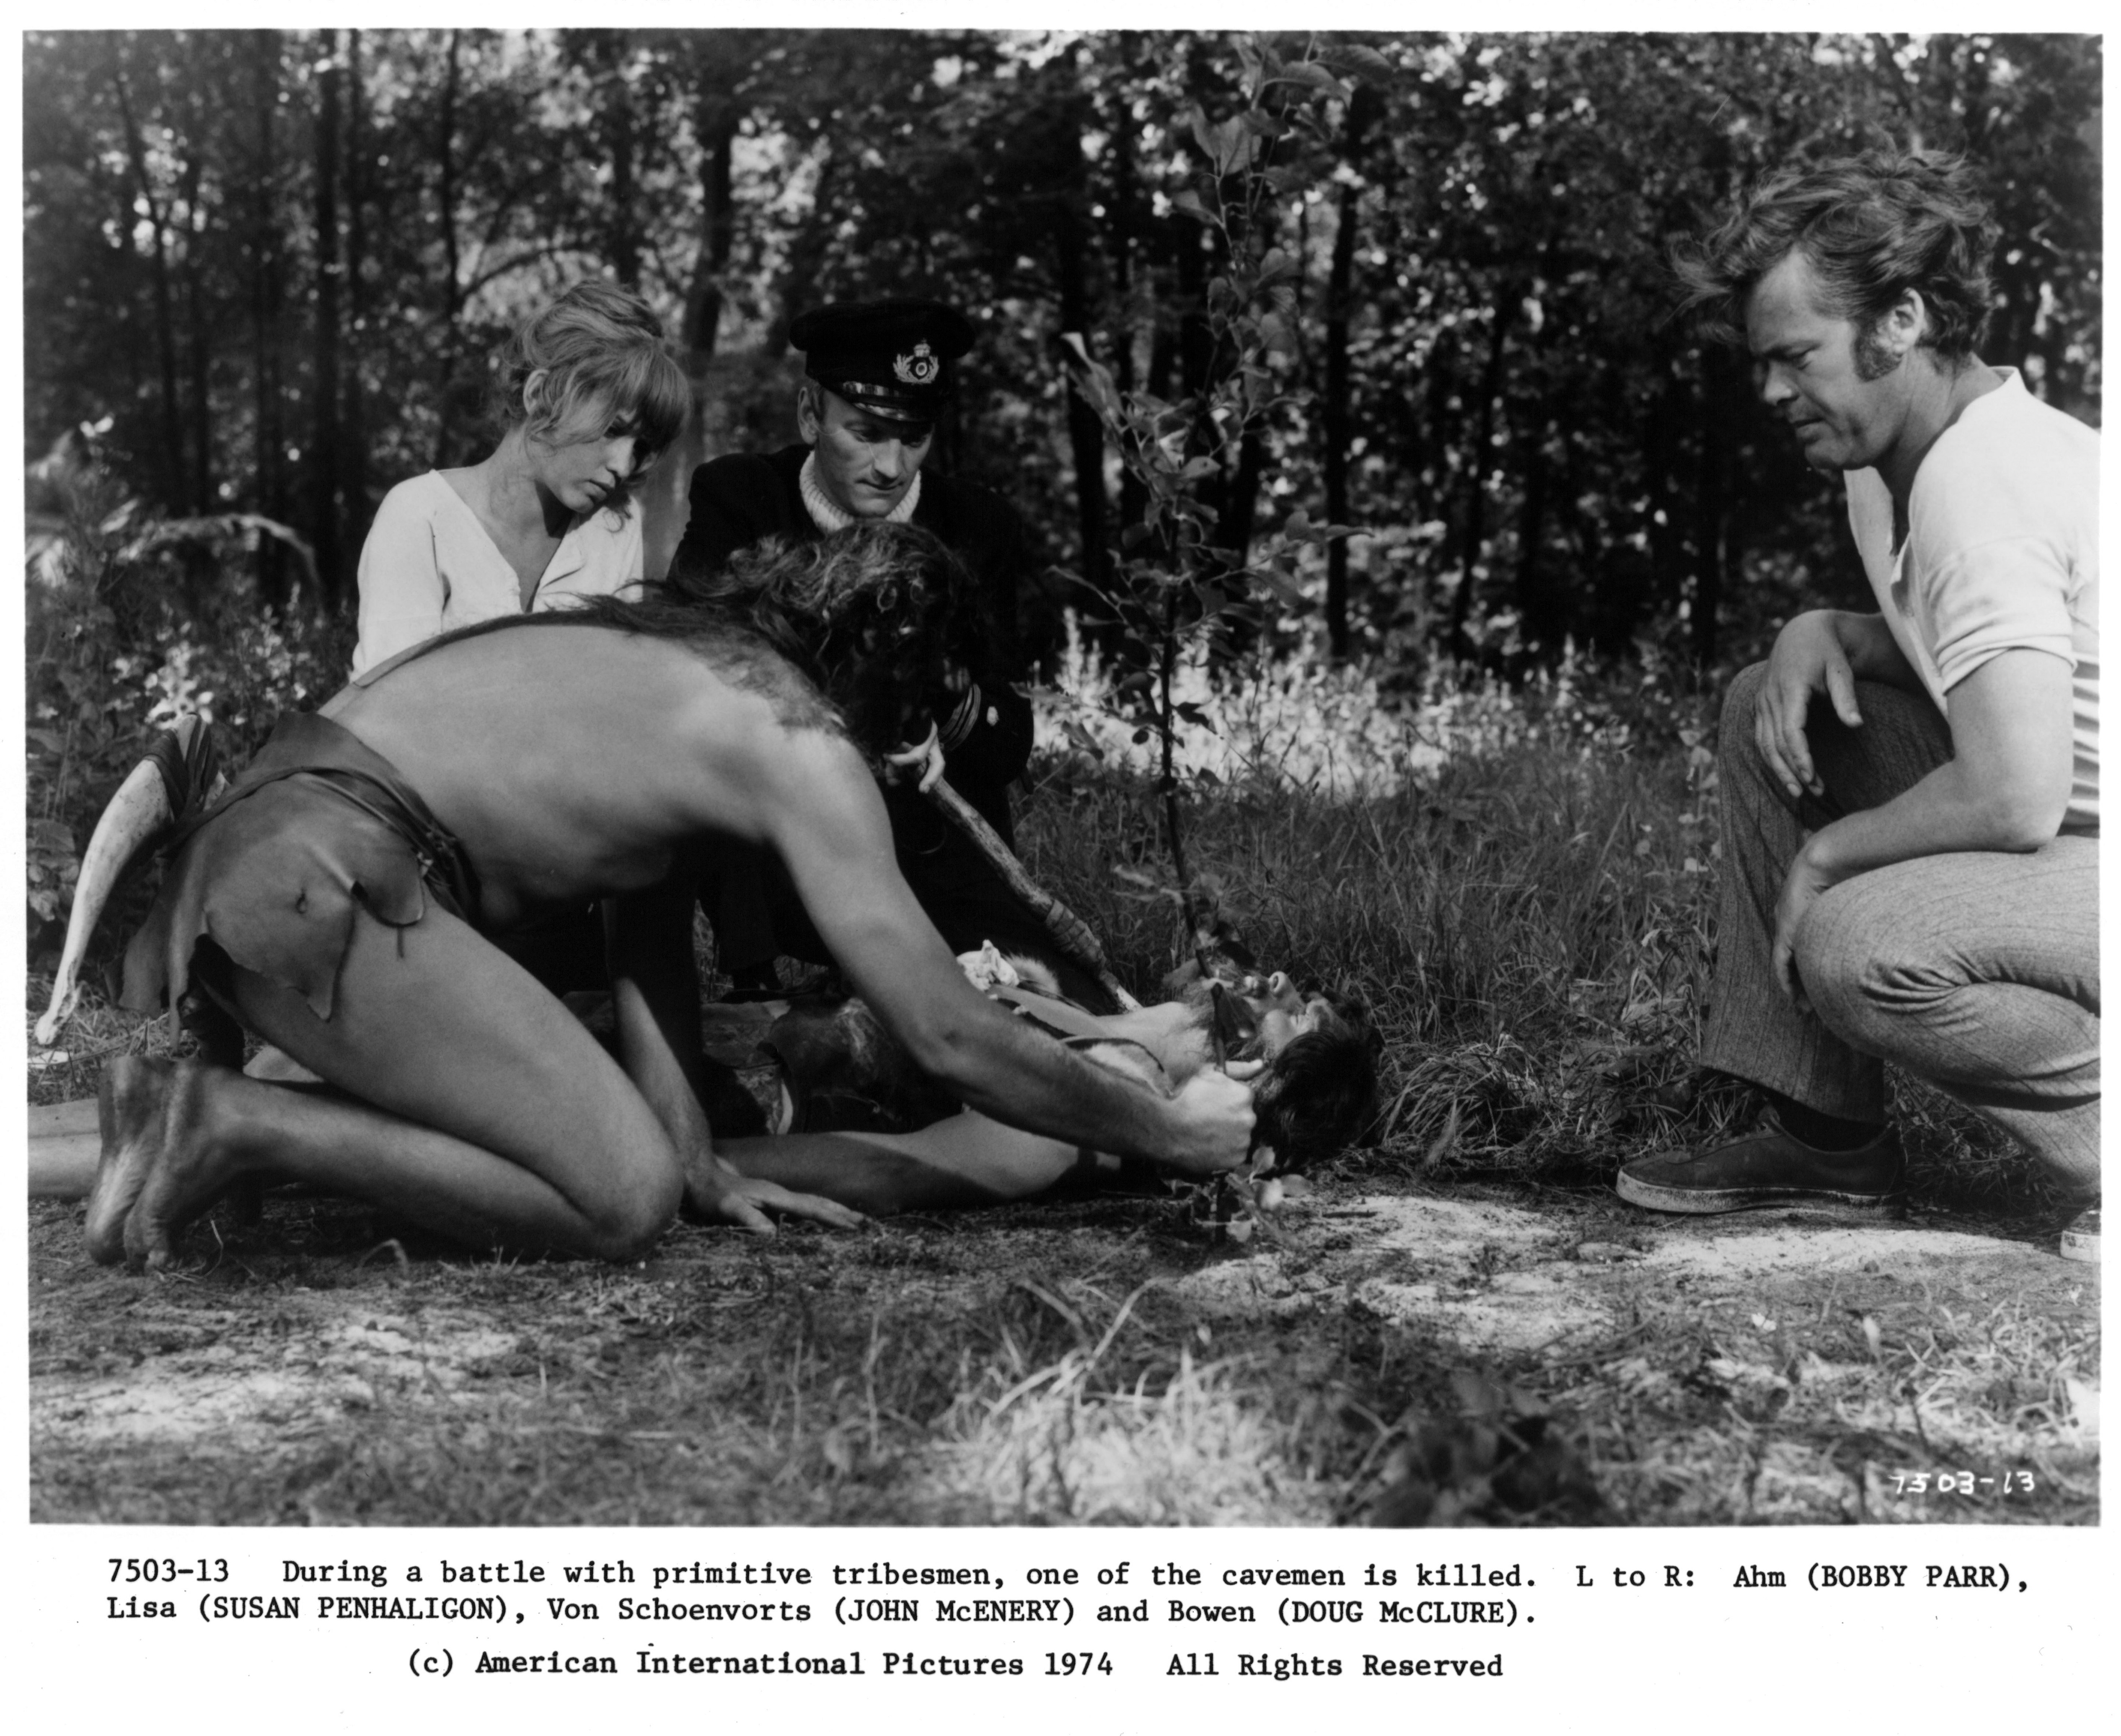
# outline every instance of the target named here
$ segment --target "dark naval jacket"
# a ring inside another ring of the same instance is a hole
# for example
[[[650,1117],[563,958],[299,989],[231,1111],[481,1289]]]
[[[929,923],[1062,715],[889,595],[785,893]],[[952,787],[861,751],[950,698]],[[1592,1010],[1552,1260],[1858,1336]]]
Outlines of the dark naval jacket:
[[[1028,571],[1029,551],[1021,521],[1013,508],[989,489],[924,469],[911,522],[938,536],[968,567],[991,626],[986,656],[972,673],[980,693],[966,734],[945,741],[947,779],[1014,847],[1007,785],[1023,772],[1033,745],[1032,707],[1016,688],[1030,675],[1017,637],[1017,597]],[[1003,948],[1052,957],[1052,942],[1038,920],[1017,902],[976,847],[910,786],[884,790],[900,866],[916,898],[955,951],[969,950],[991,939]],[[807,541],[821,534],[804,504],[798,479],[809,450],[799,443],[770,455],[726,455],[696,469],[689,490],[689,523],[672,562],[672,577],[711,574],[737,551],[771,534]],[[785,889],[774,901],[774,924],[781,950],[798,957],[823,959],[823,946]],[[938,694],[935,715],[946,720],[958,708],[960,695]],[[1095,1001],[1105,998],[1093,980],[1086,985]]]

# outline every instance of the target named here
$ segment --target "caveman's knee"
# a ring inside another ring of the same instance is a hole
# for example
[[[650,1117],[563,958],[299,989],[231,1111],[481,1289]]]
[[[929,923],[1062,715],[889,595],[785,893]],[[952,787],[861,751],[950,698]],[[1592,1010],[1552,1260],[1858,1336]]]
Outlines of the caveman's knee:
[[[588,1253],[613,1262],[632,1263],[645,1258],[677,1216],[683,1195],[683,1174],[674,1165],[641,1166],[637,1172],[613,1183],[585,1208],[589,1233]]]

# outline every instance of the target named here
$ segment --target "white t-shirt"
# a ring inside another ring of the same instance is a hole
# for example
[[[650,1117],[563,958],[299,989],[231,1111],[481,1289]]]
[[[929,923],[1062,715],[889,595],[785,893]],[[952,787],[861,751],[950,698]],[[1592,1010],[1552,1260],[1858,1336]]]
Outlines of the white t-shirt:
[[[1890,490],[1874,469],[1847,474],[1849,517],[1865,568],[1890,632],[1942,712],[1950,688],[2004,650],[2036,648],[2069,660],[2073,670],[2073,786],[2064,824],[2073,829],[2098,829],[2099,434],[2030,394],[2015,370],[2002,369],[2005,384],[1970,404],[1923,457],[1910,496],[1909,536],[1897,554],[1892,548],[1893,516]]]
[[[440,472],[431,471],[394,487],[384,498],[364,545],[358,567],[359,640],[352,665],[355,674],[445,631],[524,610],[518,576],[471,508]],[[637,506],[595,511],[571,526],[555,551],[533,595],[529,609],[540,611],[590,596],[615,593],[643,577],[642,523]]]

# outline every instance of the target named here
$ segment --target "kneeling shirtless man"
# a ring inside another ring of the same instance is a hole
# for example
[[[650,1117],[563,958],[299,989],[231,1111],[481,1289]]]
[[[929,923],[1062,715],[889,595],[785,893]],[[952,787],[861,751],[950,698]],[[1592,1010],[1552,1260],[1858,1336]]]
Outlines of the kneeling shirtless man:
[[[785,862],[808,911],[853,982],[916,1062],[969,1105],[1007,1125],[1202,1174],[1242,1162],[1254,1117],[1246,1086],[1205,1072],[1167,1099],[1096,1068],[1020,1025],[972,988],[901,879],[869,757],[927,728],[921,696],[938,685],[963,576],[948,553],[920,530],[879,525],[800,548],[758,551],[755,585],[716,605],[599,599],[579,609],[468,628],[367,673],[315,714],[287,718],[241,778],[181,842],[127,964],[132,1005],[170,998],[206,1024],[231,1017],[337,1088],[326,1093],[268,1083],[212,1063],[114,1062],[102,1085],[103,1155],[86,1222],[96,1258],[165,1264],[178,1232],[235,1181],[258,1174],[360,1197],[464,1242],[637,1258],[688,1199],[702,1213],[766,1229],[763,1206],[851,1223],[846,1209],[739,1175],[716,1155],[701,1100],[698,984],[689,935],[697,850],[720,838],[766,845]],[[604,898],[619,1041],[616,1062],[555,998],[486,938],[558,907]]]

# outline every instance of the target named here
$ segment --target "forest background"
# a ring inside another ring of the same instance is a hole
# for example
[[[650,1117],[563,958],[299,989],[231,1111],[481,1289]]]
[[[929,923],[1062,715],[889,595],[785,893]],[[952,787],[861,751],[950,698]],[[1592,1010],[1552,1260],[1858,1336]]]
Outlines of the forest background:
[[[1107,711],[1126,711],[1127,643],[1082,582],[1125,590],[1152,516],[1153,469],[1072,381],[1073,338],[1118,393],[1199,406],[1247,366],[1261,383],[1226,450],[1184,460],[1177,482],[1233,571],[1270,540],[1282,572],[1235,642],[1284,660],[1360,670],[1362,699],[1379,707],[1471,680],[1522,693],[1562,669],[1653,671],[1660,690],[1704,691],[1798,606],[1863,596],[1834,486],[1806,469],[1753,402],[1746,363],[1676,320],[1666,252],[1764,167],[1892,140],[1966,152],[2003,222],[1988,356],[2021,365],[2036,393],[2095,422],[2100,391],[2099,47],[2085,37],[1528,35],[1282,37],[1262,51],[1298,70],[1261,90],[1258,42],[1228,34],[771,30],[33,32],[25,41],[25,393],[30,535],[30,872],[34,951],[51,940],[85,828],[149,722],[196,704],[247,745],[278,710],[334,688],[351,640],[355,559],[378,499],[399,479],[483,455],[490,357],[522,312],[585,273],[635,284],[664,313],[700,409],[648,491],[650,572],[676,544],[693,462],[790,436],[789,320],[815,301],[935,293],[971,311],[982,332],[935,461],[1001,490],[1029,520],[1045,559],[1023,608],[1051,671],[1071,605],[1118,674],[1100,690]],[[1234,167],[1265,197],[1242,234],[1205,220],[1200,189]],[[1233,273],[1267,310],[1233,345],[1226,290]]]
[[[1386,1041],[1378,1117],[1305,1199],[1270,1176],[1249,1217],[1217,1201],[1111,1197],[763,1240],[679,1225],[640,1270],[456,1259],[360,1204],[272,1195],[261,1220],[219,1211],[197,1282],[141,1289],[86,1260],[72,1204],[32,1205],[33,1511],[45,1519],[464,1522],[1555,1520],[2096,1519],[2097,1294],[2051,1252],[2068,1211],[2002,1139],[1914,1080],[1892,1079],[1915,1221],[1858,1272],[1829,1234],[1771,1230],[1731,1258],[1613,1199],[1619,1162],[1737,1125],[1744,1095],[1692,1071],[1713,954],[1718,842],[1713,726],[1721,684],[1797,608],[1866,599],[1834,479],[1808,471],[1754,400],[1746,362],[1676,320],[1666,253],[1764,169],[1892,142],[1965,152],[2002,223],[1988,356],[2092,423],[2101,402],[2100,44],[2089,36],[319,30],[30,34],[24,45],[28,881],[31,1011],[41,1010],[81,845],[153,724],[203,708],[237,754],[344,679],[361,537],[389,486],[484,453],[489,357],[522,311],[592,273],[635,283],[664,316],[699,412],[648,488],[650,572],[675,544],[696,461],[792,437],[790,319],[825,298],[935,293],[967,308],[981,330],[935,461],[1006,494],[1042,549],[1023,603],[1051,680],[1018,827],[1027,858],[1144,991],[1174,962],[1173,893],[1236,921],[1261,959],[1367,999]],[[110,1054],[169,1052],[161,1024],[113,1010],[91,978],[82,1010],[30,1064],[33,1103],[86,1097]],[[2024,1493],[1904,1495],[1909,1465],[2013,1469]]]

